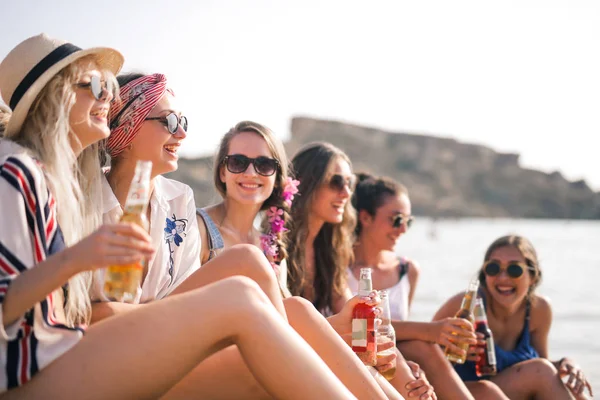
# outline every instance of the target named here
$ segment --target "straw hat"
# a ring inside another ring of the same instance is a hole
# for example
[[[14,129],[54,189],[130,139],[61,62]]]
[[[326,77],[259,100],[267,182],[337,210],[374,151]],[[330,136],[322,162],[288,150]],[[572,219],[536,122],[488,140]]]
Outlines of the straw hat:
[[[84,50],[70,43],[50,37],[43,33],[27,39],[15,47],[5,58],[0,65],[0,91],[5,102],[12,110],[12,115],[6,128],[5,136],[10,136],[18,132],[21,128],[31,106],[40,92],[49,81],[62,69],[78,59],[91,54],[96,56],[100,68],[110,70],[116,75],[122,67],[124,59],[120,52],[110,48],[92,48]]]

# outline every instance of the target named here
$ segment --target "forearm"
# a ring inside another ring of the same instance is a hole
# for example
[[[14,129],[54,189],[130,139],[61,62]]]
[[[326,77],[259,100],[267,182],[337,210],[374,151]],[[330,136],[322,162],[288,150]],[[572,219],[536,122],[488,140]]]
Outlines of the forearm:
[[[142,304],[133,304],[117,302],[97,302],[92,304],[92,311],[91,324],[93,324],[110,317],[137,309]]]
[[[400,352],[396,349],[397,358],[396,361],[396,373],[393,378],[389,383],[405,398],[408,398],[408,393],[409,391],[406,387],[407,384],[415,380],[415,378],[411,370],[406,361]]]
[[[432,327],[431,323],[427,322],[403,321],[392,321],[392,326],[394,327],[396,334],[396,341],[411,340],[419,340],[429,342],[435,342],[435,336],[432,332]]]
[[[24,314],[36,304],[40,302],[51,293],[62,286],[73,276],[79,272],[76,263],[69,256],[69,249],[66,249],[51,256],[44,261],[25,271],[12,280],[6,294],[2,305],[3,309],[3,318],[2,323],[6,326],[11,324]]]

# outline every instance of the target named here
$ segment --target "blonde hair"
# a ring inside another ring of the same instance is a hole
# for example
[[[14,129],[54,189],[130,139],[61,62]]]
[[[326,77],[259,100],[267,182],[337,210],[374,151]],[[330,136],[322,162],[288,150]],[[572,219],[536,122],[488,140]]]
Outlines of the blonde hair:
[[[289,207],[285,204],[282,196],[286,180],[288,176],[289,164],[285,150],[282,143],[269,128],[258,123],[250,121],[242,121],[237,124],[224,135],[219,145],[218,151],[214,161],[214,183],[217,190],[224,199],[226,196],[226,184],[222,182],[220,177],[221,169],[225,167],[224,162],[225,158],[228,154],[231,141],[237,135],[244,132],[249,132],[257,134],[266,142],[273,157],[279,163],[276,175],[275,183],[272,194],[269,197],[261,206],[261,210],[266,210],[273,206],[281,209],[285,212],[281,216],[286,227],[290,219],[289,212]],[[277,262],[287,258],[287,232],[281,232],[277,234],[277,243],[279,251]],[[262,226],[265,231],[268,225],[266,219],[262,221]]]
[[[72,145],[80,145],[79,138],[72,132],[69,122],[69,116],[76,99],[73,87],[78,81],[83,73],[91,68],[97,68],[96,58],[92,55],[80,59],[64,68],[51,79],[40,92],[30,109],[21,130],[8,138],[28,149],[31,155],[43,163],[48,186],[56,201],[58,222],[60,226],[67,246],[73,245],[96,229],[101,223],[101,204],[98,200],[101,196],[101,172],[99,158],[99,143],[86,147],[78,157],[73,150]],[[74,276],[69,280],[65,311],[66,323],[70,326],[89,322],[91,315],[89,292],[92,272],[85,271]],[[102,71],[106,79],[111,81],[116,88],[116,79],[110,71]]]
[[[0,104],[0,137],[4,136],[4,132],[10,118],[11,114],[10,110],[2,104]]]

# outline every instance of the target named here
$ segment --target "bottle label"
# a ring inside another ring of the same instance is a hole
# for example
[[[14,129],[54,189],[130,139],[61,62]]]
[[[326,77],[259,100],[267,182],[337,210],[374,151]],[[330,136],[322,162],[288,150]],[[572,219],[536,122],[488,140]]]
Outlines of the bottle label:
[[[496,365],[496,360],[494,342],[492,337],[490,336],[486,341],[488,364],[491,365]]]
[[[367,347],[367,319],[352,319],[352,347]]]

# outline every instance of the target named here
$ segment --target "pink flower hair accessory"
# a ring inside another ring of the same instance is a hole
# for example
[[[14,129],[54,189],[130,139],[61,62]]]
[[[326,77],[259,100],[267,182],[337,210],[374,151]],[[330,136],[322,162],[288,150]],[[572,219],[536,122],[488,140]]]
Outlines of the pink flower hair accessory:
[[[266,212],[267,217],[270,224],[270,229],[268,233],[261,235],[261,246],[264,252],[271,260],[275,260],[279,254],[279,247],[277,244],[277,240],[278,234],[285,232],[288,230],[285,226],[285,222],[282,217],[284,213],[284,209],[273,206],[269,208]],[[289,207],[291,207],[294,197],[298,192],[299,181],[288,177],[285,181],[282,196],[284,203]],[[277,264],[273,261],[271,261],[271,265],[276,269],[278,268]]]

